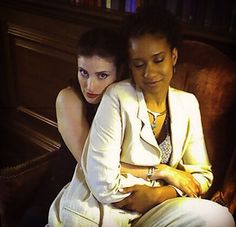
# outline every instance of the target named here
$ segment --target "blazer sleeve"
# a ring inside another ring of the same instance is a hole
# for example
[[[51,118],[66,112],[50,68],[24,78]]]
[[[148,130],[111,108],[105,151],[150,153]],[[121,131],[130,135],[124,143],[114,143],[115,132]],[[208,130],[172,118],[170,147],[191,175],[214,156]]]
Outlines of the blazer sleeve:
[[[90,132],[84,147],[82,160],[81,164],[84,172],[87,183],[91,191],[98,201],[105,203],[111,203],[119,201],[130,195],[129,194],[119,193],[119,188],[128,187],[137,184],[143,184],[144,180],[140,178],[137,178],[129,174],[124,176],[120,174],[120,157],[122,141],[125,126],[125,118],[122,112],[119,98],[114,88],[109,87],[103,96],[100,104],[92,124]]]
[[[189,115],[188,120],[187,140],[186,145],[187,143],[186,149],[182,158],[179,164],[179,168],[191,173],[194,177],[201,185],[202,194],[207,192],[211,185],[213,180],[213,176],[206,148],[205,143],[200,113],[199,104],[195,96],[191,95],[188,101],[188,115]]]

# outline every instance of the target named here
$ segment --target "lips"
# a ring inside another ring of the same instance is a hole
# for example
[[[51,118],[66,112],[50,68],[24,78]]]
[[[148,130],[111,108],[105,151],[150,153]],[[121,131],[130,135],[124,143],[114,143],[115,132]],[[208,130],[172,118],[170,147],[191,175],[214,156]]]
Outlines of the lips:
[[[151,81],[147,81],[143,82],[148,86],[152,86],[150,87],[155,86],[162,80],[153,80]]]
[[[100,95],[98,94],[86,93],[86,96],[89,98],[96,98]]]

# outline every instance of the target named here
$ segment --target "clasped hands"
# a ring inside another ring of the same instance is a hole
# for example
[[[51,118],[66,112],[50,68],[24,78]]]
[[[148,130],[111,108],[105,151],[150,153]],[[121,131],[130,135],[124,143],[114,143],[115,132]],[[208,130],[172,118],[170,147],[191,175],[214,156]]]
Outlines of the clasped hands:
[[[167,185],[160,187],[150,187],[143,185],[134,185],[134,186],[122,189],[121,192],[124,193],[131,193],[130,195],[121,201],[113,204],[115,207],[123,209],[128,210],[136,211],[143,214],[158,204],[168,199],[176,197],[176,193],[174,188]],[[184,193],[185,193],[190,197],[198,197],[201,193],[201,188],[199,183],[194,178],[191,174],[181,170],[179,170],[164,164],[159,164],[155,169],[150,179],[151,180],[164,180],[168,184],[174,186],[179,189]]]

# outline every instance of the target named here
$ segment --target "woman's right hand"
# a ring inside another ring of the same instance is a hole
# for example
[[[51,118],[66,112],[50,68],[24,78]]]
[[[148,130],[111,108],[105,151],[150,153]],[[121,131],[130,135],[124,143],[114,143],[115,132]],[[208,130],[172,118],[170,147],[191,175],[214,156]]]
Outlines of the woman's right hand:
[[[159,164],[156,168],[152,177],[151,180],[155,180],[160,179],[164,180],[169,184],[174,186],[191,197],[196,197],[200,195],[201,193],[201,187],[199,183],[190,173],[180,170],[174,168],[164,164]]]

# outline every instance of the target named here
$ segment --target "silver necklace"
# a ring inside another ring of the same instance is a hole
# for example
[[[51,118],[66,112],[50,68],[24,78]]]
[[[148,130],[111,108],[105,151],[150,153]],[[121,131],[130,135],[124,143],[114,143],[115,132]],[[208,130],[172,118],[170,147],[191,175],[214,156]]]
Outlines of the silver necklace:
[[[153,119],[152,123],[151,124],[152,129],[155,129],[156,127],[156,122],[158,117],[164,115],[166,112],[166,110],[165,110],[161,112],[154,112],[147,108],[148,113],[150,113],[152,115]]]

